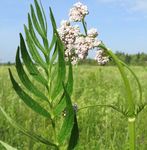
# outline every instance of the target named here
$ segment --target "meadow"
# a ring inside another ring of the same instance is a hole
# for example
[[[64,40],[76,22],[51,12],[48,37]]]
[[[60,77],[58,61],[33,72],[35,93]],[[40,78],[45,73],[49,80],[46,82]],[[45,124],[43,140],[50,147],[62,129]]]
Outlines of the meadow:
[[[128,144],[127,119],[123,116],[114,110],[110,108],[102,107],[94,107],[82,109],[79,109],[86,106],[101,104],[115,104],[120,103],[124,101],[125,93],[124,86],[121,78],[117,68],[113,66],[89,66],[82,65],[74,68],[74,90],[72,96],[72,101],[77,104],[79,110],[77,113],[80,133],[80,137],[78,145],[76,150],[128,150]],[[17,123],[30,130],[39,133],[45,137],[52,136],[52,131],[49,130],[50,126],[50,122],[42,117],[39,116],[23,104],[13,89],[8,73],[8,66],[0,66],[0,104],[4,109]],[[2,114],[0,114],[0,140],[4,141],[17,148],[20,150],[50,150],[51,148],[32,140],[21,133],[16,129],[12,127]],[[137,119],[136,126],[136,132],[137,136],[136,140],[137,144],[137,150],[147,150],[147,109],[144,109],[139,115]],[[141,67],[133,66],[132,68],[140,80],[143,90],[143,99],[147,101],[147,71],[146,67]],[[138,98],[138,94],[136,86],[136,82],[134,82],[134,78],[128,73],[129,78],[132,86],[134,100]],[[15,72],[15,68],[11,66],[12,71]],[[3,149],[0,145],[0,150],[4,150]],[[63,117],[61,113],[61,118]]]

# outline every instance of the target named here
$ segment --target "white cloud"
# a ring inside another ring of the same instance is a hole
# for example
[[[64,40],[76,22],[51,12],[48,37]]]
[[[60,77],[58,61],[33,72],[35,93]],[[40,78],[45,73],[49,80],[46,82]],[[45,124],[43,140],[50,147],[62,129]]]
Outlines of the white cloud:
[[[124,8],[129,11],[136,12],[143,12],[147,13],[147,0],[97,0],[98,2],[106,4],[118,4],[116,5]]]
[[[147,12],[147,0],[136,0],[134,5],[132,6],[131,10],[136,11],[138,11]]]

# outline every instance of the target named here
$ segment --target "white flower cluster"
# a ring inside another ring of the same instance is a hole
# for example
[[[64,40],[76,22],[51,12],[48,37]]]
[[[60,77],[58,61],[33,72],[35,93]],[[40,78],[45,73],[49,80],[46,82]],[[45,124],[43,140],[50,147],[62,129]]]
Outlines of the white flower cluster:
[[[97,46],[101,43],[100,42],[98,39],[88,35],[89,36],[83,37],[85,36],[80,36],[76,38],[75,43],[75,52],[77,55],[79,59],[85,59],[87,57],[88,53],[88,51],[96,47],[99,47]]]
[[[71,26],[69,21],[65,20],[64,19],[61,23],[61,26],[58,30],[58,32],[62,41],[63,41],[65,48],[65,57],[67,58],[68,56],[72,56],[74,52],[74,44],[77,36],[79,36],[80,32],[80,30],[78,26]]]
[[[98,48],[95,59],[100,65],[104,65],[109,62],[109,57],[107,56],[106,55],[103,50],[99,49]]]
[[[79,2],[75,4],[74,3],[73,8],[70,9],[69,16],[69,20],[72,21],[76,22],[81,21],[82,21],[82,20],[85,16],[86,15],[88,14],[88,10],[87,6],[82,4],[82,3]]]
[[[82,60],[86,58],[88,54],[89,50],[96,48],[99,46],[100,42],[97,38],[98,34],[97,29],[93,28],[92,28],[89,30],[88,30],[86,35],[83,35],[80,31],[80,30],[79,26],[75,25],[74,26],[69,22],[72,21],[77,22],[77,21],[81,21],[88,13],[88,9],[87,6],[83,5],[82,3],[78,2],[70,9],[69,18],[70,21],[67,21],[69,20],[63,20],[59,29],[58,30],[59,35],[64,44],[65,48],[65,60],[68,60],[69,55],[73,64],[75,64],[79,61],[77,60]],[[102,62],[103,57],[99,57],[100,53],[96,58],[97,58],[98,62],[105,63],[105,58]]]

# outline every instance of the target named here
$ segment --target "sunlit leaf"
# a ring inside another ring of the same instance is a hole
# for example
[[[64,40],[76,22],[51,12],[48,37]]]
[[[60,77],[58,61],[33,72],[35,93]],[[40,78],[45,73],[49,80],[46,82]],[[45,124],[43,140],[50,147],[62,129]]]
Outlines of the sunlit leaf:
[[[44,76],[43,78],[42,76],[38,70],[36,66],[36,64],[34,64],[29,55],[27,51],[27,49],[22,35],[20,33],[20,46],[22,58],[25,65],[30,74],[39,82],[44,85],[47,86],[47,82],[45,78],[44,80]]]
[[[26,37],[27,45],[32,56],[32,57],[37,64],[38,64],[46,70],[47,70],[47,66],[42,58],[39,53],[37,49],[31,36],[30,35],[30,34],[26,26],[24,26],[25,31],[26,35]]]
[[[42,107],[27,94],[23,91],[23,90],[18,84],[13,77],[12,73],[11,72],[9,68],[9,73],[11,81],[13,85],[13,87],[16,92],[26,105],[29,107],[37,113],[45,117],[50,119],[51,117],[48,111],[46,110]]]
[[[46,36],[47,34],[47,27],[45,26],[44,17],[43,19],[43,14],[39,5],[37,1],[38,0],[34,0],[35,5],[38,18],[39,21],[42,29],[44,32]]]
[[[19,54],[19,47],[16,54],[16,69],[19,77],[24,86],[31,92],[38,97],[42,99],[40,100],[44,100],[48,101],[47,97],[42,93],[39,91],[37,87],[33,85],[33,84],[30,80],[25,71],[23,68],[23,66],[20,59]]]
[[[33,27],[31,19],[30,14],[28,14],[28,25],[29,31],[33,40],[35,44],[43,53],[44,54],[46,55],[46,53],[44,48],[38,39],[33,28]]]
[[[4,142],[0,140],[0,144],[4,146],[3,147],[7,148],[5,149],[8,150],[17,150],[17,149],[11,146]]]
[[[31,15],[33,23],[33,24],[35,28],[42,38],[46,37],[45,36],[45,35],[40,26],[36,17],[34,9],[32,5],[30,6],[31,8]]]
[[[51,7],[49,8],[50,12],[50,17],[53,29],[56,30],[57,28],[56,22],[52,11]],[[55,31],[54,30],[54,32],[55,32]]]
[[[70,59],[69,61],[69,66],[68,73],[68,77],[66,85],[66,89],[67,89],[69,95],[71,96],[72,95],[73,87],[73,78],[72,65]],[[60,113],[61,115],[61,113],[64,109],[66,105],[66,100],[65,99],[64,92],[60,99],[58,105],[55,107],[54,112],[55,116],[58,116]]]
[[[64,50],[62,47],[62,43],[59,42],[59,39],[57,42],[58,56],[58,63],[57,61],[58,65],[57,73],[58,73],[56,80],[56,83],[52,93],[52,99],[54,100],[57,95],[61,92],[63,88],[62,86],[62,82],[64,82],[66,73],[66,68],[64,58],[64,54],[63,50]]]

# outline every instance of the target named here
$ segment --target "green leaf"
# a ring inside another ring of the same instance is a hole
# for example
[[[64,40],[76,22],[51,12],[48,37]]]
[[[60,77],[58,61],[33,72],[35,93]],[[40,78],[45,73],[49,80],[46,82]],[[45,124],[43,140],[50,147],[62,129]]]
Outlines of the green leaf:
[[[124,108],[124,106],[120,105],[121,106],[109,105],[104,105],[98,104],[100,105],[92,105],[83,107],[78,109],[78,113],[79,112],[82,110],[88,109],[92,108],[90,109],[97,107],[101,107],[99,108],[106,107],[111,108],[116,111],[120,113],[126,117],[130,116],[128,114],[128,109]]]
[[[73,90],[73,71],[71,61],[69,57],[69,62],[68,63],[69,65],[68,78],[66,87],[69,94],[71,97]]]
[[[40,1],[40,5],[43,15],[45,23],[46,33],[47,31],[47,22],[45,13],[42,5],[41,0]]]
[[[7,150],[17,150],[17,149],[11,146],[4,142],[0,140],[0,142],[6,149]]]
[[[29,107],[37,113],[45,117],[50,119],[51,117],[48,111],[47,111],[43,108],[35,101],[27,94],[25,93],[15,80],[12,74],[10,69],[9,68],[9,73],[12,84],[14,89],[18,95],[28,107]]]
[[[124,68],[115,54],[114,54],[103,45],[105,44],[100,44],[99,47],[106,51],[114,60],[117,65],[118,68],[122,77],[125,87],[126,95],[126,103],[129,110],[129,115],[131,116],[135,115],[134,114],[135,107],[132,95],[131,87],[128,79],[126,74],[124,70]]]
[[[52,11],[51,7],[49,7],[50,13],[50,17],[53,29],[56,30],[57,28],[56,22]]]
[[[52,55],[51,61],[50,62],[51,66],[52,66],[54,62],[57,58],[58,54],[57,56],[58,52],[57,42],[56,41],[54,51]],[[53,74],[53,76],[54,76],[54,75]]]
[[[24,27],[26,35],[26,39],[29,50],[32,56],[32,57],[36,63],[37,63],[46,70],[47,70],[47,66],[41,57],[35,45],[34,46],[34,42],[31,36],[30,35],[29,31],[25,25]]]
[[[68,79],[66,84],[66,88],[70,97],[72,95],[73,87],[73,74],[72,65],[70,59],[69,60],[69,64]],[[64,109],[66,105],[66,102],[64,92],[60,99],[59,103],[57,105],[54,110],[54,115],[57,116],[61,114],[61,113]]]
[[[47,52],[51,52],[52,48],[53,50],[54,45],[56,45],[57,38],[55,34],[53,32],[52,40],[50,46],[48,50],[50,50]]]
[[[22,35],[20,33],[20,46],[22,58],[25,65],[30,74],[39,82],[47,87],[47,80],[42,77],[42,76],[38,70],[36,66],[32,61],[27,51],[25,43]]]
[[[66,150],[73,150],[76,146],[78,142],[79,138],[79,131],[77,119],[76,114],[74,116],[74,123],[70,138],[68,145],[68,149]]]
[[[62,115],[61,114],[61,112],[65,109],[66,105],[66,102],[65,93],[63,93],[60,99],[58,104],[57,105],[54,109],[54,116]]]
[[[42,51],[45,56],[46,54],[45,49],[43,47],[40,43],[40,42],[37,37],[33,28],[32,22],[31,19],[30,14],[28,14],[28,21],[29,31],[34,42],[37,47]]]
[[[45,35],[40,26],[36,17],[34,9],[32,5],[30,5],[31,11],[31,15],[33,23],[34,26],[37,31],[42,38],[45,38],[46,35]]]
[[[144,110],[147,105],[147,103],[142,103],[137,105],[136,114],[137,115]]]
[[[48,101],[47,97],[36,88],[30,80],[27,75],[24,69],[23,70],[23,66],[20,59],[19,54],[19,46],[16,54],[16,69],[19,77],[24,86],[31,92],[36,96],[40,98],[42,99],[40,100],[43,100]]]
[[[45,26],[45,28],[42,27],[44,31],[45,32],[45,36],[41,38],[43,38],[43,42],[45,49],[46,47],[46,52],[50,51],[48,50],[49,48],[49,44],[47,36],[47,23],[46,18],[43,7],[41,3],[41,0],[40,2],[40,7],[38,3],[38,7],[36,7],[36,8],[38,12],[38,18],[40,21],[40,22],[40,24],[43,24],[43,23],[41,23],[42,22],[41,20],[45,21],[45,24],[44,22]],[[46,57],[47,59],[46,60],[48,61],[48,57],[50,56],[48,52]],[[42,13],[41,11],[42,9]],[[40,10],[40,14],[39,12]],[[44,26],[42,25],[40,26]]]
[[[47,140],[41,136],[34,133],[25,129],[19,125],[8,116],[10,115],[7,115],[7,114],[0,105],[0,110],[2,113],[13,127],[17,129],[24,134],[32,139],[40,142],[44,144],[52,146],[57,147],[55,144]]]
[[[66,100],[66,115],[60,131],[58,136],[58,140],[59,144],[61,144],[70,136],[74,123],[74,111],[70,97],[68,93],[67,92],[65,85],[63,84],[64,91]]]
[[[142,88],[140,82],[138,78],[132,69],[126,64],[120,60],[120,63],[123,65],[131,72],[135,79],[138,85],[140,96],[140,101],[142,104]]]
[[[58,63],[57,61],[58,65],[58,73],[56,81],[57,82],[53,85],[55,85],[54,90],[52,93],[52,100],[54,100],[62,90],[62,82],[64,82],[66,73],[66,69],[64,57],[64,53],[63,50],[64,50],[62,46],[62,42],[61,44],[57,38],[58,57]]]
[[[35,5],[38,18],[39,21],[42,29],[43,29],[45,35],[47,35],[47,26],[46,28],[45,24],[42,12],[40,7],[37,1],[38,0],[34,0]]]
[[[118,58],[110,51],[107,52],[110,54],[110,55],[115,61],[118,67],[121,74],[122,78],[124,82],[126,92],[127,96],[127,100],[126,98],[128,105],[128,107],[130,115],[134,115],[134,104],[132,96],[132,93],[129,81],[123,67],[120,63]]]

